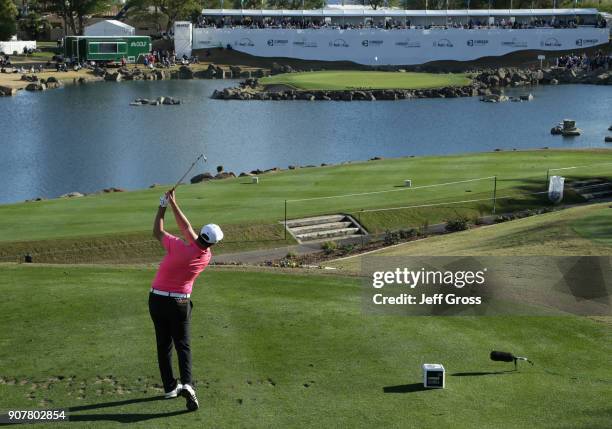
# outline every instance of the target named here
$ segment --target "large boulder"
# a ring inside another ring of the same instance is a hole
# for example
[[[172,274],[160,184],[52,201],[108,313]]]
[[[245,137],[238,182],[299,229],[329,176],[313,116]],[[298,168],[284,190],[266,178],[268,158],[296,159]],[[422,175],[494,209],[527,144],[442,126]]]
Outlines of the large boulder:
[[[32,82],[38,82],[39,80],[38,76],[34,75],[25,75],[25,74],[21,76],[21,80],[23,81]]]
[[[352,91],[342,91],[340,99],[343,101],[352,101],[353,99],[353,95]]]
[[[240,87],[245,88],[256,88],[258,85],[258,80],[254,78],[249,78],[239,84]]]
[[[111,187],[109,188],[105,188],[101,191],[104,193],[112,193],[121,192],[125,192],[125,190],[121,188]]]
[[[205,79],[221,79],[225,78],[225,70],[222,68],[211,63],[206,70],[200,71],[195,73],[194,77]]]
[[[220,172],[214,176],[214,179],[221,179],[234,178],[237,176],[232,172]]]
[[[46,85],[48,89],[54,89],[59,88],[63,85],[58,81],[54,81],[52,82],[48,81],[47,80]]]
[[[394,90],[383,90],[381,91],[373,91],[373,94],[377,100],[397,100],[397,96]]]
[[[532,79],[538,81],[542,81],[544,78],[544,72],[541,70],[536,70],[532,75]]]
[[[202,173],[192,177],[190,180],[190,181],[192,184],[199,183],[203,181],[205,181],[213,179],[213,175],[207,172],[206,173]]]
[[[164,97],[162,103],[164,105],[177,105],[181,104],[181,101],[172,97]]]
[[[490,75],[487,79],[487,84],[491,86],[499,86],[500,84],[501,79],[498,76],[494,75]]]
[[[116,72],[117,73],[108,73],[104,76],[104,80],[107,81],[118,82],[122,80],[122,76],[120,73]]]
[[[30,83],[24,88],[28,91],[43,91],[47,89],[47,88],[46,84],[42,83]]]
[[[612,84],[612,74],[607,73],[603,73],[595,77],[594,83],[598,85],[608,85]]]
[[[104,77],[106,73],[106,70],[102,68],[98,67],[95,67],[93,71],[93,74],[98,77]]]
[[[494,94],[489,94],[491,95],[486,95],[481,98],[480,100],[484,102],[488,102],[495,103],[507,101],[509,100],[509,97],[508,97],[504,95]]]
[[[565,83],[571,83],[575,81],[577,76],[576,72],[572,69],[568,69],[570,70],[566,70],[559,78],[559,81]]]
[[[178,78],[181,79],[193,79],[194,77],[194,73],[192,69],[191,69],[187,66],[181,66],[178,71]]]
[[[84,195],[84,194],[77,192],[69,192],[71,193],[67,193],[60,196],[60,198],[74,198],[83,197]]]
[[[363,91],[355,91],[351,94],[353,95],[353,100],[361,101],[370,100],[371,98],[369,94],[367,92]]]
[[[16,95],[17,91],[15,88],[13,88],[5,86],[0,86],[0,96],[12,96]]]
[[[270,71],[271,75],[273,75],[285,73],[290,73],[294,72],[294,70],[291,66],[287,65],[281,65],[277,63],[273,63]]]

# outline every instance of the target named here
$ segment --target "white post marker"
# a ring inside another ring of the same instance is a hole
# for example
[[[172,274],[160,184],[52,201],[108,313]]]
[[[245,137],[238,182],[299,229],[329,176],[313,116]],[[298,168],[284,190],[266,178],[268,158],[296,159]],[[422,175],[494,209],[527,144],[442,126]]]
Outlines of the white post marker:
[[[538,57],[537,57],[540,62],[540,70],[544,69],[543,68],[543,60],[546,58],[545,55],[540,55],[542,54],[538,55]]]
[[[563,198],[564,188],[564,182],[565,178],[561,176],[551,176],[549,180],[548,198],[552,202],[556,204],[561,202]]]
[[[442,364],[426,364],[428,363],[422,365],[423,371],[423,384],[425,388],[445,388],[445,369]]]

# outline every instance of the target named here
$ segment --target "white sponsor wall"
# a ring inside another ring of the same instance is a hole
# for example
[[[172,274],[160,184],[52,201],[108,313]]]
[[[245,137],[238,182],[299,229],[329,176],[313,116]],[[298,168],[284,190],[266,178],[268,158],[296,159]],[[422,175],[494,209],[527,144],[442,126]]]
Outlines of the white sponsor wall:
[[[191,22],[183,21],[178,21],[174,23],[174,43],[176,55],[181,58],[184,55],[191,56],[192,48],[193,27]]]
[[[0,51],[6,54],[11,55],[15,52],[22,54],[25,46],[29,49],[36,49],[36,41],[8,41],[4,42],[0,41]]]
[[[439,60],[449,60],[468,61],[487,56],[501,56],[512,52],[531,49],[550,51],[576,49],[594,46],[608,42],[608,29],[585,27],[574,29],[473,29],[440,29],[382,30],[378,29],[356,30],[320,29],[310,30],[260,29],[227,29],[199,28],[193,30],[193,49],[201,49],[230,46],[235,50],[262,57],[284,57],[308,60],[337,61],[348,61],[368,65],[414,65]]]

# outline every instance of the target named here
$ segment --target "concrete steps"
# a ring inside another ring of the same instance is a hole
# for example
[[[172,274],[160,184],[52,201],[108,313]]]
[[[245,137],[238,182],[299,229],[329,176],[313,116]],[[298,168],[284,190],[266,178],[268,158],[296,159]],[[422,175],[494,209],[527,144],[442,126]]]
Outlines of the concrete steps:
[[[337,240],[349,238],[357,238],[368,233],[350,215],[338,214],[336,215],[329,215],[288,220],[286,224],[287,231],[300,243],[322,241]]]
[[[314,224],[305,226],[293,227],[292,229],[295,234],[299,234],[314,233],[328,230],[349,228],[353,223],[349,221],[343,221],[341,222],[335,222],[318,224]]]
[[[346,216],[344,215],[327,215],[323,216],[311,217],[306,218],[289,220],[287,222],[287,227],[292,228],[297,227],[314,225],[324,223],[329,223],[343,221]]]
[[[588,180],[584,180],[572,182],[570,185],[573,190],[587,200],[594,200],[608,198],[612,197],[612,183],[604,179],[590,179]]]

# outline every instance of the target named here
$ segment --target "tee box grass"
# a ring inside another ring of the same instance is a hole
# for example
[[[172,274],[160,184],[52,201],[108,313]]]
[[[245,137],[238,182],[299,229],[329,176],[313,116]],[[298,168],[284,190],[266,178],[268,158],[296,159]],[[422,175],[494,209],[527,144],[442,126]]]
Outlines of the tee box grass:
[[[612,353],[609,323],[581,317],[415,317],[366,315],[361,310],[361,281],[357,278],[332,275],[209,269],[198,280],[193,292],[192,344],[195,382],[201,405],[199,412],[185,413],[184,399],[163,400],[156,358],[154,332],[147,308],[147,295],[155,269],[143,267],[5,265],[0,267],[0,292],[11,299],[0,300],[0,323],[3,328],[1,353],[0,400],[3,409],[68,409],[71,422],[56,427],[99,428],[130,426],[148,428],[176,427],[261,428],[313,427],[412,427],[427,428],[606,427],[610,421],[609,392],[612,375],[608,357]],[[422,389],[421,363],[441,362],[447,370],[447,389],[434,391]],[[513,365],[488,360],[492,349],[509,350],[529,356],[536,364],[512,371]]]

